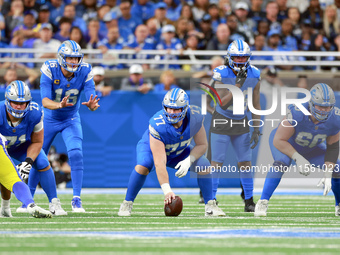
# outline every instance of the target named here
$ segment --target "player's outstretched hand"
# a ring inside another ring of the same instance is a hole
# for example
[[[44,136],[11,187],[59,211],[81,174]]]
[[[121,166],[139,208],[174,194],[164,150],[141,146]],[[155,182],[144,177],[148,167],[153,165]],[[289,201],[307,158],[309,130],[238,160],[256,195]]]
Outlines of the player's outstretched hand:
[[[100,106],[98,103],[100,99],[97,95],[93,98],[93,97],[92,93],[88,102],[83,102],[82,105],[86,105],[91,111],[93,111],[97,110]]]
[[[189,157],[188,155],[188,157],[178,163],[175,167],[175,169],[179,169],[178,170],[175,174],[176,177],[180,178],[184,177],[187,173],[191,165],[190,155]]]
[[[17,166],[18,171],[23,181],[27,183],[27,182],[29,175],[31,169],[34,162],[31,158],[27,157],[25,160],[18,165]]]
[[[256,127],[252,133],[251,139],[250,142],[251,145],[254,141],[254,143],[251,147],[251,149],[254,149],[257,145],[259,141],[259,137],[263,134],[261,134],[259,129],[257,128]]]
[[[320,182],[316,185],[319,186],[323,185],[324,187],[324,191],[323,195],[326,196],[331,189],[332,185],[331,183],[333,170],[333,167],[327,168],[326,166],[326,169],[324,171],[324,177],[319,181]]]
[[[332,185],[331,184],[331,178],[327,178],[325,177],[321,179],[317,185],[318,186],[319,186],[323,185],[324,187],[324,191],[323,195],[326,196],[331,189]]]
[[[295,152],[292,156],[292,158],[295,162],[298,169],[300,173],[301,174],[306,176],[310,174],[311,167],[310,162],[297,152]]]
[[[174,198],[175,200],[175,194],[172,192],[170,192],[165,195],[164,204],[169,204],[171,203]]]
[[[247,68],[243,67],[242,67],[240,71],[237,73],[236,80],[235,84],[239,84],[240,86],[241,87],[242,87],[244,83],[246,78],[247,78]]]
[[[69,106],[73,106],[75,104],[69,103],[67,102],[69,97],[70,96],[65,96],[60,103],[60,108],[69,107]]]

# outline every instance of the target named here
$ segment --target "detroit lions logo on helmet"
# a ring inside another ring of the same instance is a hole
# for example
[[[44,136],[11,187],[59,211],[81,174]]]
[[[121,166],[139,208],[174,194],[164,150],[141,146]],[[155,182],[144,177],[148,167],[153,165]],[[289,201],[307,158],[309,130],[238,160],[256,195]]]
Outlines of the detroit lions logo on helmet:
[[[67,40],[62,43],[59,48],[57,54],[58,63],[65,69],[70,72],[78,72],[80,71],[84,53],[83,55],[81,48],[78,43],[72,40]],[[72,63],[65,61],[67,60],[65,59],[69,57],[74,58],[78,58],[78,62],[76,63]]]
[[[318,83],[312,87],[310,91],[311,95],[311,98],[309,102],[309,106],[312,114],[317,120],[322,122],[327,120],[331,114],[334,110],[335,102],[335,96],[333,91],[331,87],[328,85],[324,83]],[[327,111],[321,110],[319,107],[325,107],[329,107],[329,111]],[[318,106],[319,110],[316,106]]]
[[[162,103],[163,107],[163,114],[165,117],[165,119],[168,123],[173,124],[177,123],[182,120],[183,120],[186,115],[188,107],[189,107],[189,100],[188,96],[184,90],[182,89],[177,88],[171,90],[167,92],[164,98]],[[172,113],[168,112],[167,108],[174,109],[181,109],[181,112],[177,113]]]
[[[229,45],[227,54],[226,59],[227,62],[228,60],[228,65],[233,69],[238,72],[244,67],[247,68],[249,65],[249,61],[251,54],[250,48],[248,44],[242,40],[235,40]],[[236,62],[234,61],[234,57],[247,57],[245,62]]]
[[[22,118],[28,113],[30,105],[32,98],[30,90],[28,86],[23,82],[19,80],[18,80],[11,82],[6,89],[5,96],[6,101],[5,102],[6,108],[9,114],[10,113],[13,117],[18,118]],[[26,107],[22,110],[16,109],[11,106],[11,102],[24,103],[26,103]]]

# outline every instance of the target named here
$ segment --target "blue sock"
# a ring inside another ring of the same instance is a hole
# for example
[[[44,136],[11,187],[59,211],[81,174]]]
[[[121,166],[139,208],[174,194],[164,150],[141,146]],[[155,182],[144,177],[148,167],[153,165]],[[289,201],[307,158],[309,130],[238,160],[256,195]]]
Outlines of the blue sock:
[[[56,187],[56,183],[54,174],[52,169],[51,167],[46,171],[39,172],[40,178],[40,182],[41,186],[45,192],[49,200],[50,203],[52,199],[57,197]]]
[[[34,201],[29,188],[24,182],[20,181],[14,184],[12,189],[17,199],[23,203],[23,205],[27,207],[30,203],[34,203]]]
[[[83,171],[77,170],[71,170],[71,177],[73,189],[73,196],[77,196],[80,197],[82,185],[83,175]],[[54,180],[55,182],[55,179]]]
[[[84,171],[83,162],[83,155],[82,150],[78,148],[75,148],[68,151],[69,160],[71,168],[71,177],[73,189],[73,196],[77,196],[80,197],[81,193],[83,178],[83,169]]]
[[[30,171],[29,175],[28,186],[29,186],[32,197],[34,197],[34,196],[36,189],[37,186],[40,181],[40,176],[38,171],[34,168],[33,167]]]
[[[131,174],[129,179],[127,191],[125,199],[127,201],[134,201],[139,192],[143,186],[145,182],[147,175],[142,175],[136,172],[136,170],[134,169]]]
[[[276,170],[276,171],[272,168],[274,167],[270,167],[270,169],[268,173],[267,174],[264,185],[261,197],[261,199],[264,199],[269,200],[271,197],[273,193],[279,184],[284,173],[280,171]]]
[[[241,171],[240,169],[240,177],[241,183],[243,187],[244,190],[245,200],[250,199],[252,196],[253,198],[253,190],[254,186],[253,181],[253,174],[251,170],[247,170]]]
[[[209,177],[202,177],[198,176],[197,179],[198,185],[202,193],[203,199],[204,197],[205,205],[209,200],[213,200],[214,199],[213,190],[213,180],[209,174]]]
[[[335,200],[335,205],[339,205],[340,199],[340,179],[338,178],[332,178],[332,190],[334,194]]]
[[[216,199],[216,196],[219,184],[219,173],[215,172],[213,173],[212,174],[212,181],[213,195],[213,199]]]

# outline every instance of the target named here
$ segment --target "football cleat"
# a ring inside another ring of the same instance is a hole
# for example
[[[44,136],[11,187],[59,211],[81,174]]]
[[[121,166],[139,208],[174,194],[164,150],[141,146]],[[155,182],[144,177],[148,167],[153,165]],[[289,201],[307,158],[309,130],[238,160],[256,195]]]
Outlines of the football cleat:
[[[207,204],[205,206],[205,216],[209,217],[226,216],[226,215],[223,211],[223,210],[218,207],[216,203],[216,200],[209,200]]]
[[[49,204],[49,210],[53,215],[60,216],[67,215],[67,212],[66,211],[62,209],[60,201],[58,198],[53,198]]]
[[[245,202],[244,212],[254,212],[255,210],[255,203],[253,201],[253,197],[252,197],[249,199],[244,200]]]
[[[118,214],[118,216],[131,216],[131,212],[133,207],[133,203],[132,201],[128,201],[124,200],[120,207]]]
[[[20,206],[22,207],[17,208],[16,212],[19,213],[27,213],[28,211],[27,212],[27,207],[24,205]]]
[[[335,206],[335,216],[340,216],[340,209],[339,205],[337,206]]]
[[[13,217],[11,213],[11,211],[10,207],[6,207],[5,209],[5,207],[1,207],[0,212],[0,217]]]
[[[33,217],[38,218],[52,218],[52,216],[51,212],[47,211],[48,210],[43,209],[35,204],[36,203],[32,203],[27,206],[27,212],[31,214]]]
[[[263,216],[263,217],[267,216],[268,203],[269,201],[265,199],[260,199],[257,203],[255,207],[254,216],[257,217]]]
[[[81,197],[74,197],[71,202],[72,210],[73,212],[80,213],[85,213],[85,209],[82,206],[82,202],[80,198]]]

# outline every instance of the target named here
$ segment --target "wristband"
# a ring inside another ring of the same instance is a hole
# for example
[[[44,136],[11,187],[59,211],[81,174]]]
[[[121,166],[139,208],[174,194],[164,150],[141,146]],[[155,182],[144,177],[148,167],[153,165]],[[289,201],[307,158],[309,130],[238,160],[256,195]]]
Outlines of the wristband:
[[[172,191],[170,187],[169,183],[163,183],[161,186],[162,190],[164,194],[165,195],[169,193],[169,192],[173,192]]]
[[[32,166],[34,162],[32,158],[28,157],[25,159],[25,163],[26,162]]]

